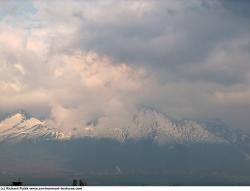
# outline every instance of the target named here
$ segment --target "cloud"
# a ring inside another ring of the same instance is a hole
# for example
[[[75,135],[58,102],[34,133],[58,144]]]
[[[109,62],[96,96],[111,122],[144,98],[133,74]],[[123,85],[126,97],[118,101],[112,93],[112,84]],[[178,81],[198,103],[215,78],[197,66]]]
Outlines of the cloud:
[[[84,127],[88,124],[97,124],[101,127],[105,126],[107,130],[102,132],[104,137],[113,132],[108,130],[115,127],[119,128],[142,106],[152,106],[177,118],[222,118],[230,124],[242,128],[248,128],[249,120],[245,113],[249,112],[249,86],[250,78],[249,59],[250,29],[248,23],[249,17],[247,11],[248,3],[241,1],[234,2],[216,0],[212,1],[196,0],[186,2],[182,1],[120,1],[109,0],[105,1],[28,1],[24,3],[10,2],[0,7],[0,115],[22,108],[45,118],[58,127],[65,128],[69,126],[76,128]],[[238,112],[228,112],[236,107]]]
[[[129,118],[136,111],[136,107],[135,103],[137,98],[135,95],[144,85],[145,74],[143,70],[130,67],[126,64],[113,64],[109,58],[100,56],[93,52],[84,53],[82,52],[74,52],[69,55],[56,55],[50,60],[49,64],[52,76],[49,84],[50,94],[51,95],[52,119],[51,123],[55,122],[57,127],[66,129],[70,127],[76,130],[83,131],[87,130],[87,124],[94,120],[98,120],[98,128],[105,128],[102,133],[106,134],[111,133],[114,126],[121,128]]]

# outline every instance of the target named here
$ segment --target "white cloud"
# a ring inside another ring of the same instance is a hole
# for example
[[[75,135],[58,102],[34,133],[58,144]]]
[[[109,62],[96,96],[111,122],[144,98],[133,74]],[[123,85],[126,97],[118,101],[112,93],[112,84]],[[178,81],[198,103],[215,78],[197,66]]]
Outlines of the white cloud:
[[[144,71],[140,69],[132,68],[126,64],[114,65],[109,58],[100,56],[93,52],[84,53],[80,52],[74,52],[69,55],[54,55],[48,64],[53,75],[49,84],[48,85],[50,92],[52,103],[52,120],[53,118],[57,126],[63,128],[87,128],[86,124],[90,121],[100,118],[99,123],[102,128],[105,126],[105,131],[102,133],[108,133],[107,129],[111,129],[115,126],[120,129],[124,121],[128,120],[128,116],[135,112],[136,106],[133,105],[136,99],[135,93],[144,87],[144,79],[145,75]],[[130,112],[133,107],[133,113]]]

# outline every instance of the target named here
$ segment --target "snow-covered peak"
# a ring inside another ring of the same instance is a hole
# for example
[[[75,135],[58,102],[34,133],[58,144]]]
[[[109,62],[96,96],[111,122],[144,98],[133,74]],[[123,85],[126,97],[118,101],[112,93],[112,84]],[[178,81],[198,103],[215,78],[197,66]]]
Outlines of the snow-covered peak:
[[[24,125],[28,127],[32,127],[38,125],[43,125],[46,123],[42,121],[40,121],[40,120],[33,117],[29,119],[28,119],[23,122],[23,126]]]
[[[129,126],[128,131],[128,138],[132,138],[136,139],[141,138],[150,138],[159,143],[228,143],[225,139],[214,134],[210,132],[203,126],[195,121],[187,120],[183,122],[177,122],[171,119],[164,114],[151,108],[144,108],[137,113],[139,114],[134,115],[132,122]]]
[[[26,116],[25,116],[21,113],[17,113],[13,115],[12,115],[9,117],[0,122],[0,131],[4,128],[13,127],[21,123],[26,120]]]
[[[7,141],[16,142],[22,140],[29,140],[48,139],[66,139],[67,137],[61,132],[54,128],[48,127],[45,121],[42,121],[34,117],[29,117],[27,116],[29,115],[22,112],[21,113],[17,113],[12,115],[1,121],[0,122],[0,141]]]

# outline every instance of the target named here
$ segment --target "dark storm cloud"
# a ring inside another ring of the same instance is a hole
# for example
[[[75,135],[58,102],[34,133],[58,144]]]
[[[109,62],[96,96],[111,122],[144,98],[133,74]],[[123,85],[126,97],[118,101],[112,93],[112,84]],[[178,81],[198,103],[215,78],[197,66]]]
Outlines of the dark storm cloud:
[[[250,15],[250,1],[246,0],[221,0],[221,1],[226,9],[228,9],[232,13],[236,15],[242,17],[246,17],[244,18],[249,19]]]
[[[81,23],[74,47],[77,46],[83,49],[94,50],[102,54],[109,55],[119,62],[126,62],[135,65],[143,65],[150,68],[154,68],[166,70],[175,73],[174,77],[183,78],[187,75],[187,80],[206,80],[229,85],[240,82],[244,79],[244,74],[236,72],[233,76],[225,71],[210,69],[204,74],[204,78],[202,78],[202,73],[192,74],[180,72],[179,67],[194,67],[194,71],[208,59],[217,47],[228,41],[239,38],[245,35],[249,35],[250,28],[245,19],[234,15],[232,12],[237,12],[238,8],[233,9],[233,3],[221,1],[214,1],[214,3],[209,3],[209,1],[192,1],[188,3],[181,1],[150,1],[152,4],[151,10],[143,12],[139,17],[136,13],[131,14],[128,10],[124,10],[115,3],[111,9],[111,3],[100,9],[101,14],[96,16],[94,20],[89,18],[82,12],[75,13],[74,16],[80,18]],[[115,17],[111,20],[101,16],[108,13]],[[240,62],[239,66],[243,72],[245,67]],[[121,13],[117,14],[120,8]],[[242,3],[247,5],[249,3]]]

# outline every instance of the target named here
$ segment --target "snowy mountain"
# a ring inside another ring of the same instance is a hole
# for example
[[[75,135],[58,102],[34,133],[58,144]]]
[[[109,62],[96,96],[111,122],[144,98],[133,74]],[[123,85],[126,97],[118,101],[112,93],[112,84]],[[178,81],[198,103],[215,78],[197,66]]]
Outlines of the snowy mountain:
[[[224,137],[218,136],[212,132],[208,131],[205,127],[195,121],[187,120],[180,122],[172,120],[167,116],[162,113],[155,110],[151,108],[144,108],[137,113],[139,114],[134,115],[132,123],[128,129],[128,133],[127,138],[137,138],[141,137],[146,138],[150,138],[159,143],[181,143],[179,144],[188,143],[220,143],[227,144],[228,142]]]
[[[209,131],[213,133],[217,136],[221,137],[225,139],[230,143],[239,145],[240,144],[249,144],[250,142],[250,135],[247,133],[242,131],[242,130],[234,128],[230,128],[226,126],[223,122],[217,119],[216,120],[212,120],[205,122],[202,123],[205,128]]]
[[[201,143],[214,144],[232,144],[236,145],[243,144],[247,145],[250,144],[250,135],[238,129],[231,128],[225,125],[222,121],[218,120],[211,120],[207,122],[199,122],[192,120],[183,120],[179,121],[175,120],[161,112],[160,112],[155,109],[147,107],[144,107],[138,111],[138,113],[133,116],[133,118],[127,128],[118,129],[114,134],[115,139],[119,140],[123,142],[130,139],[150,139],[157,143],[162,144],[168,143],[171,144]]]
[[[131,140],[138,140],[147,139],[159,144],[186,144],[190,143],[223,144],[239,144],[250,143],[249,136],[239,130],[227,128],[221,121],[212,121],[205,123],[203,123],[191,120],[176,121],[164,114],[154,109],[145,107],[141,109],[132,117],[131,122],[120,127],[116,127],[111,130],[112,131],[108,136],[102,137],[102,135],[99,131],[104,129],[99,128],[97,123],[88,123],[82,129],[85,131],[77,131],[74,129],[63,132],[54,127],[49,126],[46,122],[35,118],[28,115],[24,112],[20,112],[10,116],[0,122],[0,141],[17,142],[23,140],[66,140],[70,139],[91,137],[92,138],[108,138],[117,140],[121,142],[125,142]],[[73,135],[77,133],[77,137]]]
[[[53,139],[63,139],[67,138],[63,133],[55,129],[51,128],[47,126],[46,122],[42,121],[33,117],[29,117],[28,115],[23,112],[21,112],[10,116],[0,122],[0,142],[6,141],[11,142],[17,142],[23,140],[31,140],[35,141],[40,139],[44,139],[48,140]]]
[[[132,122],[126,131],[126,138],[134,138],[139,137],[150,138],[159,143],[181,143],[179,144],[188,143],[217,143],[222,144],[245,145],[250,145],[250,134],[241,130],[237,128],[231,128],[229,127],[219,119],[203,122],[191,120],[181,120],[179,121],[175,120],[161,112],[157,111],[156,109],[152,108],[145,107],[140,110],[133,118]]]

